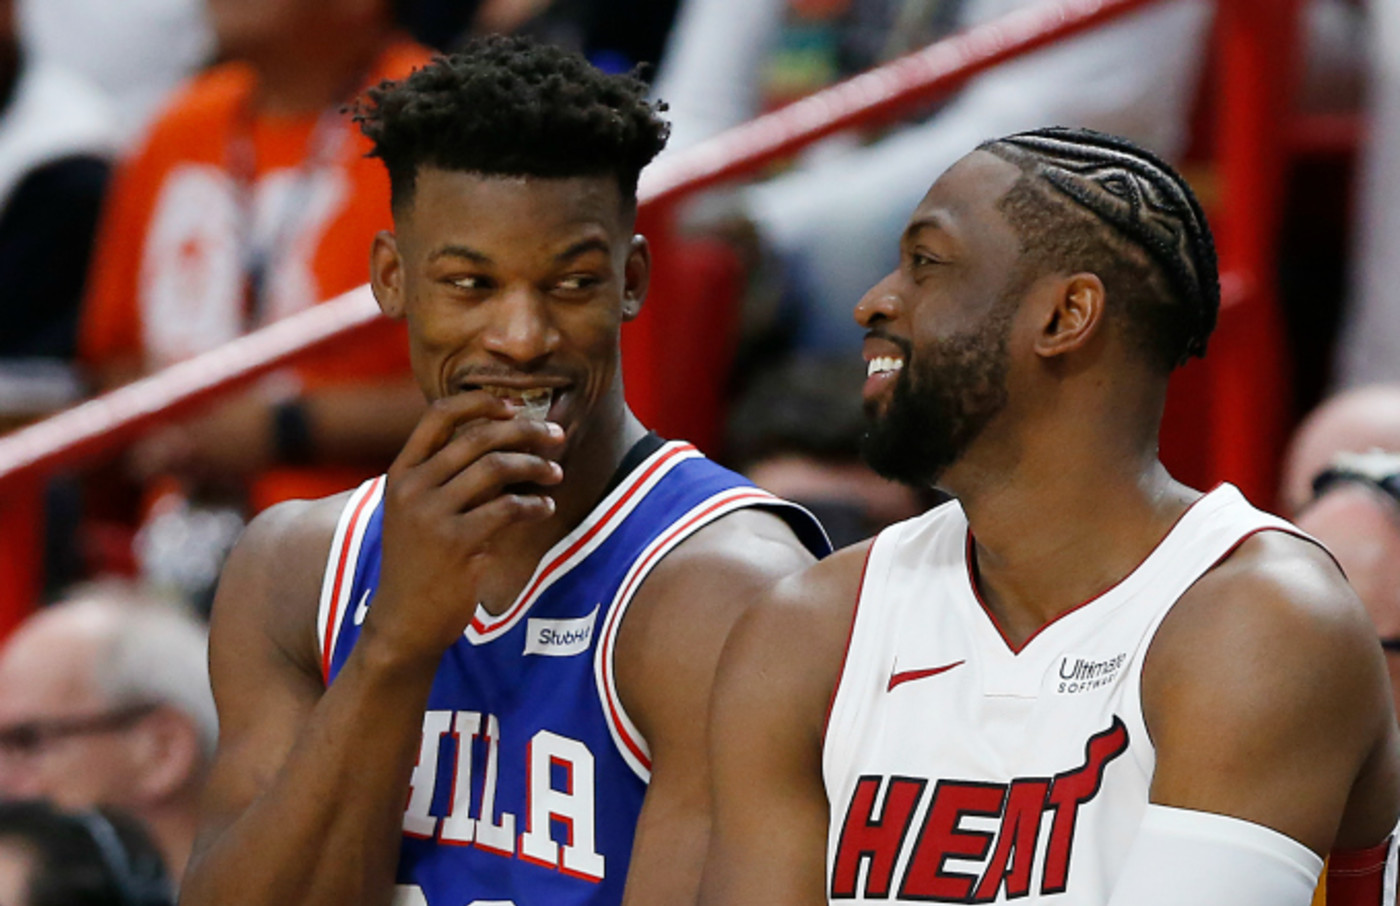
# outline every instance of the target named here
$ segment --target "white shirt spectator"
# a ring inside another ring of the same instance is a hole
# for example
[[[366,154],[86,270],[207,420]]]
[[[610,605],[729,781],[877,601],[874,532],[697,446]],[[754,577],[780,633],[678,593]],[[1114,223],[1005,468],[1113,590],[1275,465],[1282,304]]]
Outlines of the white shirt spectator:
[[[36,61],[55,64],[86,77],[108,95],[122,129],[122,142],[131,145],[174,88],[212,55],[213,37],[205,18],[203,0],[17,0],[22,44]]]
[[[1344,322],[1338,353],[1338,382],[1342,387],[1400,381],[1400,257],[1394,253],[1400,241],[1400,4],[1384,0],[1373,0],[1367,8],[1372,21],[1371,115],[1358,196],[1360,208],[1356,247],[1357,263],[1350,307]]]
[[[112,157],[116,150],[118,128],[103,96],[83,79],[56,66],[39,63],[23,66],[11,102],[0,117],[0,211],[4,207],[15,187],[36,168],[59,159],[74,156]]]

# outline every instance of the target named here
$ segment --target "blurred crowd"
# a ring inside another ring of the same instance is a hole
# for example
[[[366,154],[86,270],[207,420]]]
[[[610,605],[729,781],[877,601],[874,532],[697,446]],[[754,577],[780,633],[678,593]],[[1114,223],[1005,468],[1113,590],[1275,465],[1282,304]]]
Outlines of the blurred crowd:
[[[160,370],[364,284],[370,238],[390,225],[387,181],[348,113],[359,93],[481,33],[521,33],[580,49],[601,69],[640,70],[670,107],[672,155],[755,116],[956,31],[1035,4],[1031,0],[261,0],[0,0],[0,431]],[[166,902],[192,845],[194,803],[218,732],[205,674],[203,617],[223,558],[249,515],[283,498],[328,495],[384,468],[420,414],[402,331],[391,330],[314,358],[196,416],[150,433],[116,461],[54,481],[48,495],[48,605],[11,636],[0,653],[0,795],[0,901],[21,904],[80,902],[65,883],[138,892],[150,899],[81,899],[91,902]],[[686,206],[685,228],[728,243],[748,272],[722,459],[822,515],[838,544],[864,537],[937,501],[876,478],[859,463],[861,368],[850,307],[893,263],[893,238],[931,177],[984,138],[1053,122],[1121,133],[1189,167],[1209,72],[1210,0],[1164,0],[1139,13],[993,70],[904,123],[824,140],[754,184],[712,192]],[[1369,124],[1368,138],[1298,156],[1288,197],[1284,299],[1297,371],[1294,416],[1308,415],[1289,450],[1279,506],[1329,545],[1368,606],[1400,682],[1400,255],[1400,3],[1314,0],[1308,11],[1309,49],[1301,104],[1324,116]]]

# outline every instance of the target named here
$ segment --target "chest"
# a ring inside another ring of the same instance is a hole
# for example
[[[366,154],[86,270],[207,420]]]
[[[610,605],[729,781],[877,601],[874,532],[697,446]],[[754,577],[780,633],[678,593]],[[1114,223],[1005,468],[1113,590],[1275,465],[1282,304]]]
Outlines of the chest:
[[[628,756],[628,731],[610,708],[603,664],[620,609],[614,606],[621,578],[602,556],[556,577],[552,583],[539,582],[516,606],[497,616],[479,609],[471,627],[443,654],[429,695],[404,812],[400,880],[414,883],[432,904],[508,897],[515,902],[606,903],[619,898],[647,782]],[[363,556],[355,593],[372,609],[379,567]],[[355,646],[359,629],[352,616],[337,639],[335,666]]]
[[[832,812],[829,839],[829,891],[833,899],[951,902],[997,902],[1025,898],[1033,902],[1093,903],[1107,889],[1146,801],[1154,757],[1140,711],[1139,671],[1157,614],[1154,608],[1115,605],[1068,614],[1013,650],[954,566],[946,574],[894,566],[866,588],[828,729],[823,768]]]

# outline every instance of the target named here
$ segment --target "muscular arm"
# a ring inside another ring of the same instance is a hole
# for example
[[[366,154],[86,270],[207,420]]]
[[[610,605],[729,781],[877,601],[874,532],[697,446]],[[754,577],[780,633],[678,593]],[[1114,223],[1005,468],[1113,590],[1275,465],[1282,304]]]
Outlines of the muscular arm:
[[[828,806],[820,767],[827,707],[840,670],[867,545],[847,549],[779,584],[741,619],[725,649],[715,690],[710,735],[715,815],[699,901],[706,906],[820,906],[826,902],[824,881]]]
[[[782,521],[772,514],[741,510],[707,526],[670,554],[646,581],[621,625],[616,658],[619,694],[647,741],[652,754],[652,775],[637,829],[624,902],[628,906],[669,906],[695,902],[710,824],[710,773],[705,740],[710,698],[720,652],[732,626],[747,606],[781,578],[814,562]]]
[[[1364,612],[1327,556],[1314,545],[1292,536],[1266,532],[1247,541],[1233,557],[1204,577],[1177,603],[1157,634],[1143,669],[1143,708],[1158,757],[1150,795],[1154,803],[1231,816],[1278,831],[1323,856],[1334,848],[1359,848],[1377,844],[1390,833],[1400,812],[1400,759],[1383,662]]]
[[[253,523],[231,557],[216,600],[211,632],[211,675],[220,716],[220,745],[202,806],[203,824],[182,893],[182,904],[249,903],[386,903],[393,879],[402,806],[432,671],[395,670],[388,662],[367,655],[353,659],[329,691],[323,690],[315,656],[315,603],[338,506],[289,504],[268,511]]]
[[[539,455],[519,452],[555,444],[541,423],[510,420],[506,404],[485,394],[468,394],[438,403],[423,419],[389,474],[385,495],[383,572],[372,612],[344,668],[328,690],[321,686],[314,629],[320,578],[339,508],[337,500],[275,508],[254,522],[230,559],[216,601],[211,640],[211,675],[221,720],[220,743],[203,805],[203,825],[181,895],[184,906],[387,903],[391,895],[408,781],[417,752],[424,706],[442,653],[469,620],[476,597],[461,593],[491,568],[492,540],[509,523],[547,517],[553,510],[546,498],[502,493],[503,487],[523,482],[553,484],[559,468]]]

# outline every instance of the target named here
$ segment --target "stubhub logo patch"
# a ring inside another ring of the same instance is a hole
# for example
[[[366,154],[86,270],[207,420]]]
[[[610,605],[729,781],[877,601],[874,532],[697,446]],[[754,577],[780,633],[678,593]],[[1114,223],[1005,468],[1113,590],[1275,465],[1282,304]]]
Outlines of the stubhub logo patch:
[[[527,635],[524,654],[531,654],[562,657],[575,655],[590,649],[600,605],[595,605],[593,612],[586,617],[563,619],[529,618],[527,625]]]

